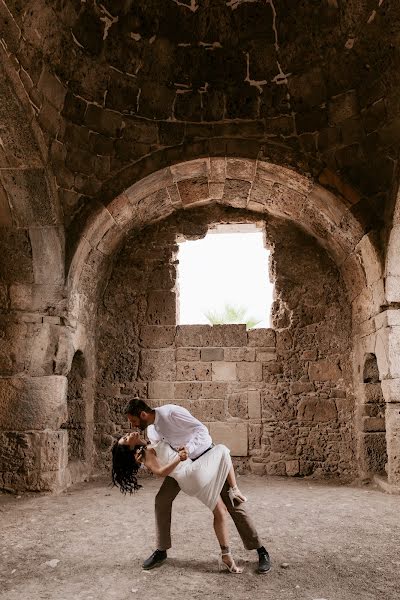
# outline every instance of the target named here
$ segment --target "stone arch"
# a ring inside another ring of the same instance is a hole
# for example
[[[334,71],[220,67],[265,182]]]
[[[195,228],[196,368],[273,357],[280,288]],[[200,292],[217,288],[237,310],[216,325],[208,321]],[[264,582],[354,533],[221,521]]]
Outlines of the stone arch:
[[[85,294],[84,288],[91,291],[86,294],[90,307],[88,313],[92,312],[91,297],[99,278],[99,271],[106,268],[107,262],[121,244],[129,231],[164,218],[179,209],[187,209],[216,203],[246,209],[264,216],[268,214],[293,221],[318,240],[331,256],[340,269],[346,284],[355,319],[361,322],[378,312],[383,299],[380,259],[373,236],[365,233],[362,226],[352,214],[350,204],[343,196],[335,195],[308,177],[288,168],[262,160],[224,157],[208,157],[180,163],[158,171],[133,184],[106,205],[101,207],[89,218],[72,260],[68,276],[68,284],[71,313],[80,320],[82,307],[88,305],[81,296]]]
[[[177,210],[188,210],[198,207],[218,205],[242,208],[264,217],[269,215],[295,223],[317,240],[327,251],[341,272],[352,309],[354,328],[352,337],[361,368],[365,324],[377,315],[383,302],[383,287],[381,261],[374,236],[366,232],[353,214],[348,196],[333,193],[314,181],[310,176],[302,175],[290,168],[276,165],[265,160],[234,157],[205,157],[173,165],[153,173],[130,186],[123,192],[100,208],[89,218],[72,259],[68,276],[69,314],[73,322],[78,323],[89,333],[93,327],[97,301],[114,255],[123,244],[129,232],[166,218]]]

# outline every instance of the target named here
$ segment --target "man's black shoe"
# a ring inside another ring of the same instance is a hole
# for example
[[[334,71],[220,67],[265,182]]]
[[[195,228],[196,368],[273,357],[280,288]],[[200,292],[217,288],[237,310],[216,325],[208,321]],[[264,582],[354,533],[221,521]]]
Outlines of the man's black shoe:
[[[259,552],[259,554],[258,573],[265,573],[269,572],[271,568],[271,564],[269,555],[267,551],[265,549],[265,552]]]
[[[164,563],[167,558],[167,552],[164,550],[156,550],[149,558],[145,560],[142,566],[143,570],[149,570],[159,566],[163,563]]]

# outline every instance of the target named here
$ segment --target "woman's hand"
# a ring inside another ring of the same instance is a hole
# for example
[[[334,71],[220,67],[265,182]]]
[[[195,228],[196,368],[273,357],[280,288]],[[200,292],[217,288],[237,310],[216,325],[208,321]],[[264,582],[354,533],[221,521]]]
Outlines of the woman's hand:
[[[179,457],[181,462],[187,460],[188,458],[188,453],[186,448],[184,447],[180,447],[178,450]]]

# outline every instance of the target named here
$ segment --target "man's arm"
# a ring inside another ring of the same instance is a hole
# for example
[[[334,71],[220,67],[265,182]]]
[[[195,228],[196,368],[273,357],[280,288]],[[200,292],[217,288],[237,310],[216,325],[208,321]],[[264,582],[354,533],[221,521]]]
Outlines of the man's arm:
[[[176,407],[170,414],[171,421],[178,427],[188,432],[188,441],[185,446],[189,455],[197,453],[197,450],[204,450],[204,446],[208,446],[212,443],[210,435],[206,426],[197,419],[187,410],[181,407]]]

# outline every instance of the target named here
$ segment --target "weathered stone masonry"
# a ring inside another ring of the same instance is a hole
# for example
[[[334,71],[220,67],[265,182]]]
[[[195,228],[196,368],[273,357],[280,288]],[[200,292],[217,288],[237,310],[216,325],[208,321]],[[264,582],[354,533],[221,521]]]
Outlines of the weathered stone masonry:
[[[150,272],[139,260],[136,277],[126,277],[127,286],[117,286],[125,243],[129,236],[180,211],[202,206],[210,224],[219,220],[214,206],[241,208],[267,224],[267,238],[274,250],[276,361],[270,380],[260,382],[275,402],[272,427],[262,420],[261,449],[240,460],[243,467],[257,464],[281,472],[289,460],[299,461],[300,471],[320,475],[338,473],[345,479],[349,463],[358,477],[369,479],[378,474],[380,483],[392,491],[400,490],[400,209],[398,160],[400,144],[399,62],[397,38],[400,19],[400,4],[381,0],[341,2],[326,0],[294,6],[285,0],[176,1],[142,0],[135,2],[0,0],[0,486],[9,489],[56,490],[89,476],[99,465],[121,420],[117,405],[135,391],[148,394],[151,380],[141,375],[141,352],[161,349],[142,346],[140,325],[175,328],[176,322],[157,322],[164,304],[169,316],[176,305],[172,251],[177,231],[164,242],[166,271],[154,251],[153,286],[139,278]],[[363,373],[370,358],[376,362],[373,382]],[[274,227],[272,219],[283,219],[292,225]],[[298,237],[297,226],[317,241]],[[320,407],[326,420],[315,421]],[[124,326],[118,310],[127,312]],[[194,228],[189,219],[185,236]],[[347,291],[344,301],[340,277]]]
[[[348,364],[350,355],[349,340],[350,316],[339,275],[325,252],[305,234],[285,223],[271,220],[267,225],[267,237],[273,248],[273,266],[277,297],[275,304],[274,319],[277,329],[246,330],[245,325],[205,326],[176,326],[176,237],[184,235],[191,237],[204,237],[211,215],[198,210],[170,218],[165,222],[132,235],[117,258],[99,315],[99,379],[96,424],[100,466],[108,458],[110,444],[116,431],[126,428],[126,420],[121,411],[129,398],[137,392],[154,406],[170,402],[184,406],[208,425],[214,440],[227,443],[241,468],[260,474],[338,476],[347,480],[355,474],[353,420],[353,402]],[[256,220],[247,212],[213,210],[215,220]]]

